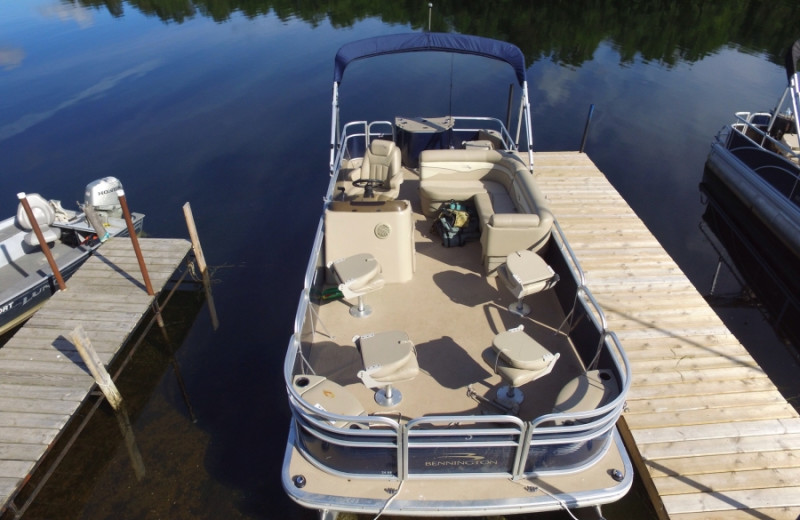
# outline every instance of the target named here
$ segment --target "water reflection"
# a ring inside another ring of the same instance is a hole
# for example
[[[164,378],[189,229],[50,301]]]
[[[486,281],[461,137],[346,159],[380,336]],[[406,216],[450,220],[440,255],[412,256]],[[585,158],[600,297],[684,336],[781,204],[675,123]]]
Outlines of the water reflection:
[[[159,62],[154,59],[123,71],[112,76],[104,77],[94,84],[63,101],[54,107],[38,113],[27,114],[13,122],[0,127],[0,141],[3,141],[21,133],[55,115],[59,112],[88,99],[99,96],[116,87],[123,81],[140,77],[158,66]]]
[[[632,3],[625,0],[607,0],[598,2],[518,3],[511,8],[498,8],[493,4],[475,0],[442,0],[434,3],[431,30],[439,32],[456,32],[479,35],[509,41],[521,48],[529,63],[545,58],[576,67],[589,61],[602,41],[613,40],[622,62],[633,62],[637,57],[671,66],[683,61],[696,61],[733,42],[750,52],[765,52],[778,61],[787,43],[796,39],[797,16],[794,4],[786,0],[765,3],[757,0],[730,2],[698,2],[687,0],[665,3],[659,0]],[[208,17],[217,22],[227,22],[236,12],[250,18],[273,13],[283,20],[298,18],[314,26],[327,19],[335,28],[353,27],[360,20],[375,17],[388,24],[409,24],[415,31],[428,28],[428,12],[423,3],[390,1],[360,2],[318,0],[306,2],[255,0],[69,0],[58,9],[62,13],[81,12],[69,6],[105,9],[113,16],[122,17],[128,8],[170,22],[182,23],[198,16]],[[769,27],[769,31],[753,31],[752,27]]]
[[[38,8],[39,13],[47,17],[54,17],[61,21],[71,21],[76,23],[80,29],[84,29],[90,27],[94,24],[94,15],[92,10],[75,3],[54,3],[43,5]]]

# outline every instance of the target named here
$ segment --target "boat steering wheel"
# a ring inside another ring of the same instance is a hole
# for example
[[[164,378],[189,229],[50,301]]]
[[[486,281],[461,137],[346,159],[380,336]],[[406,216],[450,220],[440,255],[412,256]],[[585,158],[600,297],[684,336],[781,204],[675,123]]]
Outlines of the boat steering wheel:
[[[353,186],[364,189],[364,198],[374,198],[374,188],[379,187],[383,185],[383,180],[366,178],[367,179],[358,179],[352,182]]]

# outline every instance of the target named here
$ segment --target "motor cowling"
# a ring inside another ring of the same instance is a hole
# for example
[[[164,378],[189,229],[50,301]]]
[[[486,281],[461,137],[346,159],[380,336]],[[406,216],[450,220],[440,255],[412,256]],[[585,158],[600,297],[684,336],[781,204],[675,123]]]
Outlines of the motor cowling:
[[[117,195],[117,191],[123,189],[122,184],[117,178],[109,176],[93,181],[86,186],[84,203],[104,216],[106,221],[108,217],[122,218],[122,208]]]

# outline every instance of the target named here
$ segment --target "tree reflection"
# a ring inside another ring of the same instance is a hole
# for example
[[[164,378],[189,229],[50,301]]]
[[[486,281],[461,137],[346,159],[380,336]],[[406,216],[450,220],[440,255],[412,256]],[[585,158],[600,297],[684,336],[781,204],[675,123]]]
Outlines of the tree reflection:
[[[490,2],[471,0],[437,0],[434,4],[431,30],[465,33],[490,37],[514,43],[523,51],[529,64],[541,59],[549,59],[570,66],[578,66],[591,59],[600,42],[608,40],[613,43],[623,62],[631,61],[636,57],[670,66],[683,61],[694,62],[727,45],[737,45],[746,51],[766,54],[773,62],[780,63],[786,48],[797,38],[798,12],[788,0],[765,2],[758,0],[700,1],[688,0],[603,0],[534,2],[526,3],[504,0]],[[228,21],[236,12],[252,18],[273,13],[282,20],[300,19],[314,26],[326,21],[335,27],[349,27],[366,18],[379,18],[386,24],[408,24],[415,30],[426,30],[428,23],[427,3],[418,0],[78,0],[62,0],[69,3],[100,9],[105,8],[115,17],[122,16],[125,8],[135,9],[149,16],[156,16],[164,22],[182,23],[197,16],[208,17],[220,23]]]

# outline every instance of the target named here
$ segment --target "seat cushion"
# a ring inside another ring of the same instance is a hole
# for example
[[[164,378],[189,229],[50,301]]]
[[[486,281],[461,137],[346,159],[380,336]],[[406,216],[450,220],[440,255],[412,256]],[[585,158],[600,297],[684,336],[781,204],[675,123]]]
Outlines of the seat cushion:
[[[348,286],[350,290],[357,291],[361,288],[365,287],[380,271],[380,266],[376,259],[370,254],[366,253],[361,253],[355,255],[334,261],[332,267],[337,276],[342,283]]]
[[[529,250],[521,250],[509,254],[506,258],[506,263],[497,269],[501,279],[509,290],[517,299],[552,287],[558,280],[558,276],[548,264],[537,254]]]
[[[552,369],[560,354],[555,354],[549,365],[549,371],[547,366],[539,370],[528,370],[516,368],[512,366],[493,348],[486,348],[483,353],[483,359],[505,382],[513,387],[519,387],[527,383],[548,375]]]
[[[506,362],[513,368],[536,371],[545,368],[552,360],[554,355],[544,347],[520,329],[513,329],[511,330],[502,332],[495,336],[493,343],[493,347]]]
[[[363,336],[358,339],[362,359],[365,369],[369,371],[371,377],[377,381],[398,381],[414,377],[418,371],[418,367],[413,344],[406,333],[401,331],[387,331]],[[369,370],[379,367],[373,371]]]
[[[365,415],[365,410],[356,397],[346,389],[338,384],[322,376],[310,375],[295,375],[293,379],[293,386],[307,403],[320,410],[341,415],[354,416]],[[337,426],[342,426],[348,423],[340,422],[333,422]]]
[[[50,244],[59,239],[61,235],[61,229],[47,226],[41,226],[40,230],[46,243]],[[35,232],[31,231],[26,233],[23,239],[28,245],[35,247],[40,245]]]
[[[580,412],[593,410],[611,401],[619,392],[616,379],[609,370],[591,370],[569,381],[558,394],[554,408],[554,412]]]

